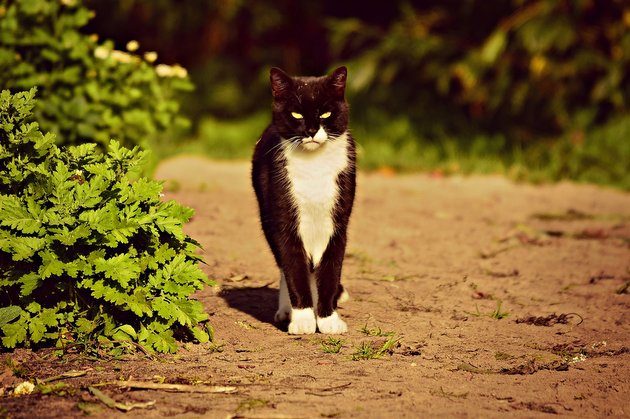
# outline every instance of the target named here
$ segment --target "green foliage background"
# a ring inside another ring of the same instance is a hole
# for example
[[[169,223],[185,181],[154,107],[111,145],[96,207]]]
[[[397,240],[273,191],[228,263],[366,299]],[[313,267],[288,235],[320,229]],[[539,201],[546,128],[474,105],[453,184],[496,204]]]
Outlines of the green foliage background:
[[[98,36],[85,34],[80,31],[94,15],[80,0],[0,0],[0,89],[8,89],[15,92],[38,86],[39,105],[34,109],[34,116],[44,131],[55,133],[56,142],[67,146],[94,141],[104,150],[112,137],[130,148],[136,145],[148,146],[149,140],[157,141],[161,138],[171,138],[180,130],[188,126],[188,120],[179,114],[178,93],[191,90],[192,86],[183,69],[163,66],[156,67],[152,62],[154,58],[149,55],[147,59],[129,52],[115,49],[112,41],[98,42]]]
[[[137,342],[147,348],[162,352],[176,352],[176,338],[208,342],[209,331],[199,323],[208,319],[200,302],[189,299],[193,292],[211,283],[198,266],[197,243],[183,233],[182,226],[193,216],[193,211],[172,201],[161,202],[162,183],[133,174],[141,168],[147,152],[122,148],[116,140],[109,143],[107,155],[98,152],[95,142],[61,150],[54,143],[54,134],[41,134],[37,123],[29,121],[34,104],[35,89],[12,96],[6,89],[0,95],[0,324],[1,347],[9,348],[54,342],[61,348],[78,345],[90,350],[100,347],[109,348],[116,343]]]
[[[195,122],[197,141],[187,145],[192,151],[205,150],[218,157],[247,157],[255,139],[253,121],[258,120],[257,131],[264,129],[265,119],[257,116],[269,112],[268,67],[278,65],[295,74],[322,74],[341,63],[350,66],[348,93],[352,107],[352,126],[361,147],[360,163],[369,169],[387,166],[405,170],[416,169],[450,172],[499,172],[534,181],[568,178],[630,188],[630,147],[628,139],[630,86],[630,5],[622,0],[597,1],[589,0],[446,0],[369,2],[357,1],[262,0],[254,2],[175,0],[88,0],[97,13],[89,28],[123,43],[137,38],[144,49],[155,50],[168,62],[179,62],[188,67],[198,90],[184,105]],[[230,144],[221,144],[220,135],[209,126],[225,127],[230,133]]]

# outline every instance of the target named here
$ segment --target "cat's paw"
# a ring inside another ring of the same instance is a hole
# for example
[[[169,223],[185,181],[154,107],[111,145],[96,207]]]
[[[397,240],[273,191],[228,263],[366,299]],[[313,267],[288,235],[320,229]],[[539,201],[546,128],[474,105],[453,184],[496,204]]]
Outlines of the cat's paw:
[[[291,312],[291,308],[290,306],[288,307],[279,307],[276,313],[275,314],[274,319],[276,323],[280,323],[290,319]]]
[[[341,319],[336,311],[327,317],[317,317],[317,325],[320,332],[324,334],[341,334],[347,332],[347,324]]]
[[[302,309],[292,309],[291,314],[291,321],[288,327],[288,334],[311,334],[315,333],[317,324],[314,312],[312,308],[306,308]]]

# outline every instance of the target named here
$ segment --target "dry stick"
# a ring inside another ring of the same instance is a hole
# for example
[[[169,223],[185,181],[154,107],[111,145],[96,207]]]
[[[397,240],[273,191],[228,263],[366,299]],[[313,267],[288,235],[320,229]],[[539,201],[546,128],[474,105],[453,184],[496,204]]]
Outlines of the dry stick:
[[[41,380],[37,380],[42,383],[47,383],[58,380],[66,378],[73,378],[80,377],[86,375],[89,370],[90,372],[89,368],[88,370],[78,371],[69,371],[56,376],[54,376]]]
[[[131,403],[127,404],[125,403],[117,402],[113,399],[94,387],[89,387],[88,390],[104,404],[109,407],[121,410],[126,412],[131,410],[135,408],[145,408],[153,406],[156,402],[155,400],[142,403]]]
[[[224,393],[229,394],[237,392],[236,387],[226,386],[198,386],[194,385],[172,384],[157,383],[136,381],[118,381],[113,383],[111,383],[120,387],[125,387],[137,389],[160,390],[165,391],[199,393]]]

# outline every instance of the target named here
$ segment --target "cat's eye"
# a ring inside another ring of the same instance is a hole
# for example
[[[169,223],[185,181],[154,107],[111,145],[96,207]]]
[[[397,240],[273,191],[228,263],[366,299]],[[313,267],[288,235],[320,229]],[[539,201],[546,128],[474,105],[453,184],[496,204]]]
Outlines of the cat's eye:
[[[302,119],[303,117],[303,115],[299,113],[295,112],[291,112],[291,116],[296,119]]]
[[[330,117],[331,116],[331,112],[326,112],[322,114],[321,113],[320,118],[325,119]]]

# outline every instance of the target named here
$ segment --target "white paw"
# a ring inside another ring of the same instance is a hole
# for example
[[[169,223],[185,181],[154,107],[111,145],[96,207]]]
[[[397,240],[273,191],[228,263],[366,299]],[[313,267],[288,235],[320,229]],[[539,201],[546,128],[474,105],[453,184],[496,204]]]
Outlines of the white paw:
[[[288,334],[311,334],[315,333],[317,325],[314,312],[312,308],[306,308],[302,309],[292,309],[291,316],[291,321],[288,327]]]
[[[290,317],[291,312],[291,308],[290,306],[288,307],[279,307],[276,313],[275,314],[274,319],[276,323],[279,323],[289,319]]]
[[[341,334],[347,332],[347,326],[345,322],[340,318],[336,311],[329,316],[321,318],[322,317],[317,317],[317,325],[320,332],[324,334]]]
[[[337,300],[338,304],[347,302],[350,298],[350,296],[346,289],[344,289],[344,290]]]

